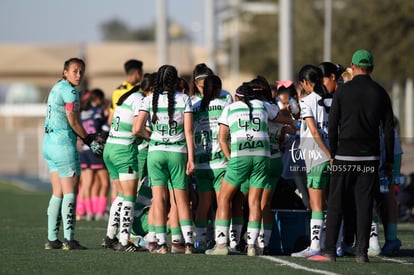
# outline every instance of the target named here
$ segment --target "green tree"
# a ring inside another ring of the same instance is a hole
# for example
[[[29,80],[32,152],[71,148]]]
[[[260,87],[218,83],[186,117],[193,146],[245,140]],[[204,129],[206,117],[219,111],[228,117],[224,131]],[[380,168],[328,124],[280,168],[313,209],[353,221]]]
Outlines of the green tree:
[[[349,66],[352,54],[355,50],[363,48],[373,51],[375,62],[374,77],[385,84],[390,84],[394,81],[402,80],[408,77],[413,77],[414,73],[411,69],[414,65],[411,48],[414,43],[414,1],[398,0],[333,0],[332,35],[332,62],[341,64],[345,66]],[[249,26],[243,33],[241,40],[240,53],[240,65],[242,71],[263,75],[273,82],[278,77],[279,47],[279,41],[278,28],[279,14],[274,15],[254,15],[242,17],[243,23]],[[323,61],[324,4],[324,0],[294,0],[294,67],[296,73],[303,64],[318,64]],[[266,0],[278,4],[278,0]]]

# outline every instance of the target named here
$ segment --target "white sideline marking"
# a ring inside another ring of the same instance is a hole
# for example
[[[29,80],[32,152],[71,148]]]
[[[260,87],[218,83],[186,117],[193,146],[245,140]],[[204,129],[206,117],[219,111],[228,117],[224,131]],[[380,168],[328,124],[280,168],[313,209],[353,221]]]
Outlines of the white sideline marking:
[[[328,275],[339,275],[338,273],[317,269],[310,268],[303,266],[287,261],[283,260],[270,256],[258,256],[261,258],[275,262],[285,265],[286,265],[294,269],[303,270],[315,273],[323,274]]]
[[[410,265],[414,264],[414,263],[405,261],[404,260],[400,260],[392,258],[384,257],[377,257],[380,258],[382,260],[387,261],[394,262],[402,264]]]

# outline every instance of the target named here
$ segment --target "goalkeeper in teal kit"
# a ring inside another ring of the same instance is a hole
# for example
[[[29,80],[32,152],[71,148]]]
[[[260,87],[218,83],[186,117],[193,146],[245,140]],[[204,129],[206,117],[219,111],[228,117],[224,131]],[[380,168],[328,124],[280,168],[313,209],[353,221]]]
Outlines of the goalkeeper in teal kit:
[[[80,111],[79,97],[79,93],[75,87],[80,84],[84,76],[85,64],[83,60],[76,58],[72,58],[64,62],[62,79],[54,85],[49,94],[47,104],[47,110],[45,124],[45,134],[42,148],[44,157],[49,167],[51,179],[52,193],[47,212],[48,218],[48,239],[45,245],[45,249],[61,249],[65,250],[80,249],[86,249],[74,239],[75,219],[76,192],[80,174],[80,168],[79,155],[77,149],[77,137],[80,137],[84,143],[90,146],[92,152],[98,155],[102,155],[103,149],[103,142],[97,138],[87,134],[81,124],[79,115]],[[63,244],[58,238],[60,224],[62,220],[64,241]]]

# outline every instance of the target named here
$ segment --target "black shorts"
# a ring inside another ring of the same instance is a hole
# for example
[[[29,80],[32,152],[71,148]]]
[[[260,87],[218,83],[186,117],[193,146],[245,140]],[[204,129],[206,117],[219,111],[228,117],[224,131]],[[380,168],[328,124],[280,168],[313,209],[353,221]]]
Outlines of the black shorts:
[[[103,158],[101,158],[97,156],[90,150],[85,150],[81,152],[80,153],[80,165],[81,169],[101,170],[106,168]]]

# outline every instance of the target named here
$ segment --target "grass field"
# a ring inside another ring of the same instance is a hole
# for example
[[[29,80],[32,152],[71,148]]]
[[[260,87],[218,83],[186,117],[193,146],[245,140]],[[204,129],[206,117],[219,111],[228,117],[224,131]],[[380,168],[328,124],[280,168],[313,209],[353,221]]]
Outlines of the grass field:
[[[356,264],[353,257],[338,258],[336,263],[316,263],[310,262],[305,259],[298,259],[287,256],[275,256],[249,257],[242,255],[231,255],[223,257],[206,256],[201,254],[185,255],[170,254],[164,255],[152,255],[147,252],[129,253],[123,253],[102,249],[100,245],[101,239],[105,234],[106,222],[77,222],[76,239],[90,249],[83,251],[44,250],[44,244],[47,235],[46,218],[46,210],[50,194],[43,192],[25,191],[10,183],[0,182],[0,274],[155,274],[256,274],[366,274],[414,274],[414,224],[399,224],[399,236],[403,244],[402,250],[399,257],[390,258],[376,257],[370,257],[370,264]]]

